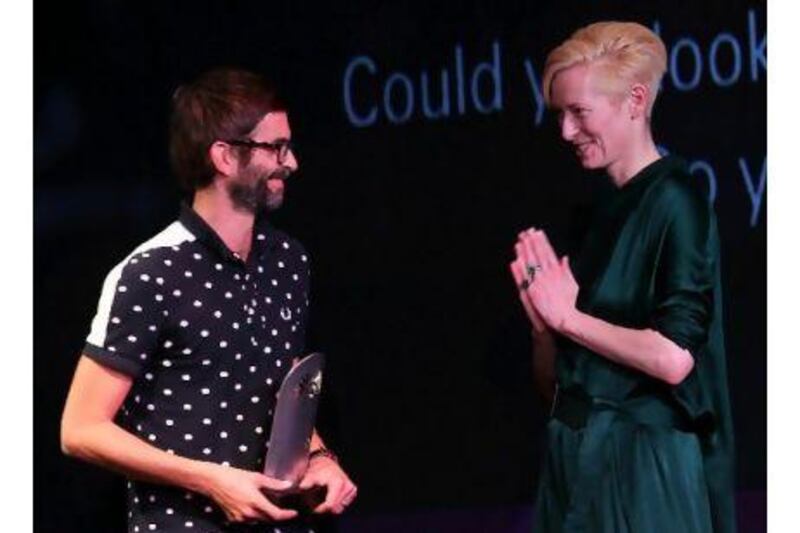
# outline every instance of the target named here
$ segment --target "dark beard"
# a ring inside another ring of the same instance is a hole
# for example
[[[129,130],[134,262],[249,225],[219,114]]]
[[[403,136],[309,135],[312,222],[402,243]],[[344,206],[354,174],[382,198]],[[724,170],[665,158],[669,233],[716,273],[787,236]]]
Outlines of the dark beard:
[[[227,188],[230,197],[235,209],[245,211],[254,214],[261,209],[268,211],[273,211],[279,208],[283,202],[283,193],[272,193],[266,184],[269,179],[280,179],[284,182],[290,173],[286,167],[281,167],[267,175],[258,175],[257,169],[247,168],[236,181],[230,183]]]

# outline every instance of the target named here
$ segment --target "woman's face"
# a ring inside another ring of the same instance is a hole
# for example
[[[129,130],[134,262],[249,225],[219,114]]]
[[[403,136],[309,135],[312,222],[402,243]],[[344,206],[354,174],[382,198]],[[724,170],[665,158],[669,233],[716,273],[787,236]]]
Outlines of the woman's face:
[[[610,96],[600,88],[591,66],[581,64],[563,70],[556,74],[551,85],[551,105],[558,112],[562,138],[573,145],[577,156],[584,168],[590,169],[607,168],[625,156],[626,149],[631,146],[633,130],[629,112],[623,98]]]

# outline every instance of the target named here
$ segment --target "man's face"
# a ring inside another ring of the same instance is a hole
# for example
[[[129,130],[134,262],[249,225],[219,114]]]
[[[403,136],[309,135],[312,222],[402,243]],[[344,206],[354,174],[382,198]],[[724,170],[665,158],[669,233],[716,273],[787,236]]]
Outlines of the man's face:
[[[575,65],[556,74],[551,86],[551,98],[553,107],[558,111],[562,137],[566,141],[572,144],[583,167],[588,169],[607,168],[623,156],[633,130],[622,100],[607,94],[598,87],[598,80],[594,79],[592,67],[585,65]]]
[[[240,164],[238,173],[228,185],[228,192],[235,208],[254,213],[261,207],[275,211],[283,202],[285,181],[291,173],[297,170],[298,164],[294,154],[290,149],[282,160],[277,150],[266,148],[254,147],[250,149],[250,158],[247,164]],[[275,143],[292,139],[287,114],[281,111],[267,113],[248,137],[251,141],[258,142]]]

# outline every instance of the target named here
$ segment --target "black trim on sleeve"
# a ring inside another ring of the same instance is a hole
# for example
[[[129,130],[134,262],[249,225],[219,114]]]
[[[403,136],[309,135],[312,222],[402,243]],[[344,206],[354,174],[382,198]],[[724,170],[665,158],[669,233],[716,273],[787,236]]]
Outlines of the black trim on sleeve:
[[[127,375],[135,379],[141,372],[143,366],[129,359],[127,359],[105,349],[90,343],[86,343],[83,350],[83,353],[100,364]]]

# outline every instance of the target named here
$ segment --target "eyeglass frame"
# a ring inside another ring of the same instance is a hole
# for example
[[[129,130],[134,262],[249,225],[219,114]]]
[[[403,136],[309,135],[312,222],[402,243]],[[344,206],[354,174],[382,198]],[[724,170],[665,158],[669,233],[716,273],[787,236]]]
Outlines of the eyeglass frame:
[[[260,142],[249,139],[234,139],[222,141],[232,146],[237,146],[252,149],[258,148],[270,150],[276,153],[278,163],[281,164],[285,161],[290,151],[294,154],[295,146],[291,140],[283,139],[272,142]]]

